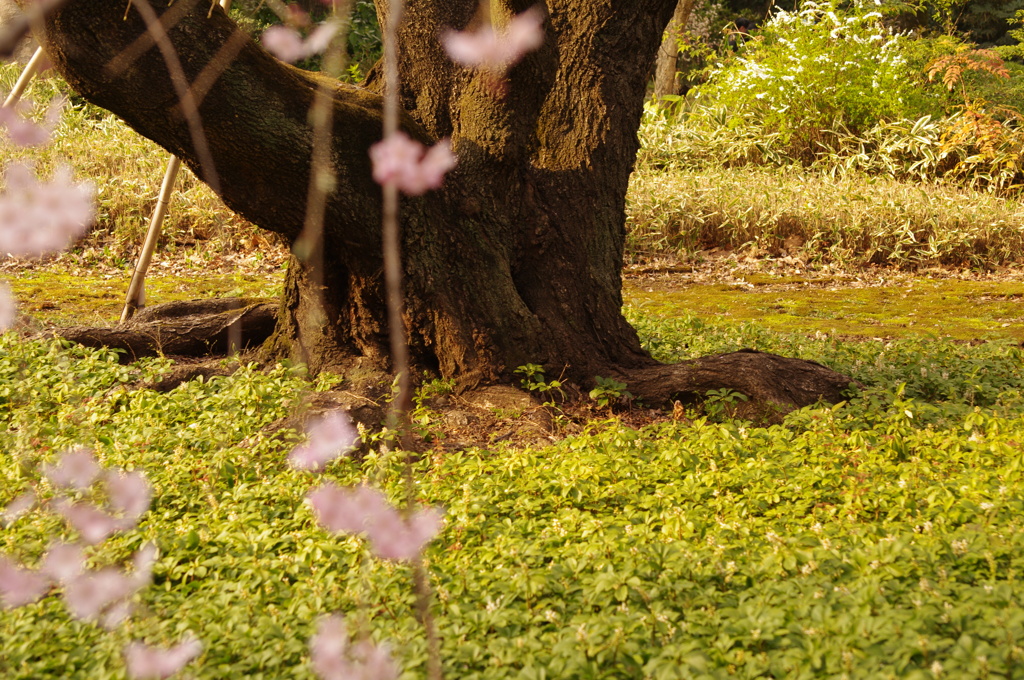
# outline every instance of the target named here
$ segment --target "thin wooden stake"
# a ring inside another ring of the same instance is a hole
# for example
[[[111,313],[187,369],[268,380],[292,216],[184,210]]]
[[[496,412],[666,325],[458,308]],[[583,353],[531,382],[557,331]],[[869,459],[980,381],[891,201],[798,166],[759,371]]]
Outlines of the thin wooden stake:
[[[144,282],[162,229],[162,225],[167,213],[170,199],[181,164],[180,158],[172,155],[168,164],[154,211],[151,217],[144,243],[129,286],[124,307],[120,319],[121,324],[126,323],[144,303]],[[219,5],[227,12],[230,8],[231,0],[220,0]]]
[[[170,196],[173,191],[175,181],[181,165],[180,159],[172,155],[168,164],[154,211],[151,217],[145,240],[128,289],[124,308],[121,315],[120,323],[126,323],[143,304],[144,281],[161,232],[162,224],[167,212]]]
[[[38,70],[39,66],[44,58],[43,47],[37,47],[32,56],[20,75],[16,83],[3,104],[3,108],[13,107],[21,98],[28,85]]]

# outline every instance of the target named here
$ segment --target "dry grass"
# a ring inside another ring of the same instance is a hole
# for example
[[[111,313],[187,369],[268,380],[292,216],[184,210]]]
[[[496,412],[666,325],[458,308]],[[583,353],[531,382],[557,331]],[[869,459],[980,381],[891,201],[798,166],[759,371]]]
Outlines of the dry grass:
[[[627,258],[635,263],[650,255],[686,256],[708,248],[747,249],[769,255],[786,254],[847,267],[886,264],[909,268],[935,264],[980,267],[1024,261],[1024,208],[1019,201],[954,186],[869,177],[857,171],[834,177],[795,168],[758,166],[750,162],[772,162],[772,142],[722,128],[710,138],[686,136],[685,154],[666,120],[648,118],[641,133],[645,143],[629,192]],[[104,111],[79,101],[68,108],[51,145],[39,151],[10,146],[0,135],[0,161],[33,157],[44,176],[58,163],[70,163],[77,177],[92,179],[99,188],[99,221],[81,246],[114,263],[124,263],[136,253],[154,205],[168,157],[165,152]],[[187,169],[180,174],[164,229],[162,250],[225,252],[272,249],[272,238],[230,211]],[[67,89],[57,78],[35,80],[26,97],[42,113],[43,103]],[[21,69],[17,65],[0,65],[0,92],[9,90]]]
[[[910,268],[934,265],[983,267],[1024,261],[1024,205],[1019,201],[946,185],[906,182],[852,175],[836,179],[798,169],[745,167],[657,171],[641,168],[632,177],[628,207],[628,257],[635,261],[651,255],[683,256],[711,248],[749,249],[769,255],[787,254],[816,262],[851,267],[882,264]]]

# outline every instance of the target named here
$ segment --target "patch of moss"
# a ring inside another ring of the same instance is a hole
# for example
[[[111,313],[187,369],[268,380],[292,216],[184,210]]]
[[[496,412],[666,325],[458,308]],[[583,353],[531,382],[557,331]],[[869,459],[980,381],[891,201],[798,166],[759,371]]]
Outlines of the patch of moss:
[[[7,280],[18,302],[20,312],[43,322],[62,326],[79,325],[111,325],[118,322],[131,276],[131,270],[125,270],[123,277],[112,277],[108,275],[82,276],[43,270],[29,270]],[[277,297],[280,293],[281,279],[279,275],[270,275],[243,273],[229,274],[211,274],[198,272],[188,275],[155,273],[145,280],[146,299],[149,304],[216,297]]]
[[[671,315],[683,312],[746,321],[757,321],[770,329],[784,332],[821,333],[869,337],[939,336],[963,340],[1006,338],[1024,341],[1024,283],[1016,282],[915,279],[898,286],[857,287],[839,286],[811,286],[781,289],[763,284],[752,289],[733,285],[676,285],[661,282],[627,283],[623,294],[628,304],[659,315]]]
[[[978,281],[918,278],[893,286],[851,287],[848,281],[838,279],[834,285],[823,285],[820,279],[766,277],[755,280],[748,275],[746,285],[729,283],[685,285],[669,279],[642,283],[626,280],[624,294],[627,303],[650,313],[669,316],[684,312],[741,321],[756,321],[776,331],[869,337],[946,336],[961,340],[1009,338],[1024,342],[1024,282]],[[40,321],[60,325],[112,325],[119,319],[131,273],[125,269],[121,278],[103,274],[82,276],[39,269],[25,271],[8,280],[22,311]],[[146,281],[147,302],[152,303],[215,297],[279,297],[282,276],[251,273],[213,274],[198,270],[193,274],[155,272]]]

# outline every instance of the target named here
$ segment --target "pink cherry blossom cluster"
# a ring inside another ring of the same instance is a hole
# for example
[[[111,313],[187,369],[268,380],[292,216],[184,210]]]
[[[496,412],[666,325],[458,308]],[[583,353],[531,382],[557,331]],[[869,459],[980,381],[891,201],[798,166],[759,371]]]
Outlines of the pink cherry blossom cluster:
[[[35,257],[47,253],[65,249],[93,223],[95,216],[95,187],[90,183],[77,183],[72,180],[71,171],[66,166],[58,167],[49,182],[41,182],[36,178],[33,165],[25,162],[11,162],[5,168],[6,192],[0,196],[0,254]]]
[[[451,153],[450,143],[446,138],[428,150],[420,143],[411,139],[405,133],[398,131],[371,147],[370,154],[373,165],[373,178],[382,185],[394,182],[400,191],[408,195],[421,195],[432,189],[440,188],[446,173],[456,166],[456,157]]]
[[[44,146],[50,142],[53,131],[56,127],[62,114],[66,101],[63,97],[56,97],[51,101],[46,113],[43,124],[38,124],[21,115],[25,110],[23,106],[13,106],[0,108],[0,127],[4,128],[10,140],[16,145],[30,147]]]
[[[375,645],[369,640],[360,640],[352,644],[343,618],[338,614],[322,619],[310,643],[311,655],[313,668],[321,680],[397,680],[399,673],[386,645]]]
[[[201,653],[203,644],[197,639],[191,637],[174,646],[166,649],[147,645],[137,642],[130,643],[125,651],[125,658],[129,676],[136,680],[162,680],[173,675]]]
[[[265,49],[282,61],[289,63],[293,63],[325,51],[339,29],[339,22],[330,20],[321,24],[311,31],[304,40],[301,35],[296,29],[283,25],[273,26],[265,30],[260,38]]]
[[[349,452],[357,445],[359,436],[348,417],[339,411],[327,415],[314,423],[307,432],[309,438],[306,443],[295,448],[288,457],[289,464],[296,469],[320,471],[333,459]]]
[[[111,513],[92,504],[58,495],[52,502],[52,507],[78,531],[82,541],[74,543],[54,542],[44,556],[38,569],[25,568],[7,556],[0,555],[0,603],[7,608],[24,606],[44,597],[54,586],[62,588],[67,610],[77,619],[94,622],[111,629],[123,623],[132,613],[134,596],[150,583],[152,570],[157,557],[157,547],[147,543],[134,556],[131,572],[112,567],[86,570],[86,547],[102,541],[113,533],[134,527],[150,506],[151,488],[142,473],[102,469],[90,449],[76,448],[64,453],[56,464],[44,465],[42,471],[45,478],[59,493],[64,490],[87,491],[101,481]],[[125,651],[129,675],[134,680],[169,677],[196,656],[202,648],[192,640],[166,650],[133,642]],[[26,492],[10,503],[1,514],[5,523],[13,522],[37,505],[47,505],[31,492]]]
[[[30,163],[11,162],[5,168],[6,191],[0,195],[0,256],[38,256],[45,253],[64,249],[93,222],[95,189],[91,183],[72,182],[70,170],[65,167],[58,168],[49,182],[41,182],[35,178],[34,168]],[[37,124],[23,117],[15,107],[0,108],[0,126],[13,143],[24,146],[39,146],[48,143],[63,110],[64,100],[58,97],[51,102],[43,124]],[[7,285],[0,285],[0,332],[12,326],[16,316],[15,304]]]
[[[58,497],[53,504],[55,511],[76,529],[85,543],[94,544],[101,542],[114,533],[133,528],[148,508],[151,500],[151,489],[143,474],[137,472],[123,473],[112,471],[103,472],[89,449],[79,448],[66,452],[57,465],[44,465],[43,474],[56,487],[82,490],[89,487],[102,476],[109,504],[118,514],[111,514],[89,503],[72,501],[68,498]]]
[[[334,533],[365,533],[374,551],[381,558],[399,561],[413,560],[441,529],[443,514],[439,509],[431,507],[416,511],[407,518],[403,518],[400,512],[390,504],[379,490],[366,486],[343,488],[331,483],[325,483],[310,493],[308,498],[319,523]]]
[[[534,7],[514,17],[500,34],[489,24],[473,32],[448,31],[442,34],[441,41],[448,55],[455,63],[471,68],[479,68],[502,73],[520,60],[525,54],[538,48],[543,43],[544,35],[542,27],[544,20],[544,14],[539,8]]]

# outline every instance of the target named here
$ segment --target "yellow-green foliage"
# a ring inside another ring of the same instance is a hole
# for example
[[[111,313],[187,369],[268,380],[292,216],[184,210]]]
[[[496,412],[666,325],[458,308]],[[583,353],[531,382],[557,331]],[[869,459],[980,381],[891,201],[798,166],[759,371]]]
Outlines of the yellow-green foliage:
[[[98,221],[86,241],[92,244],[110,244],[119,252],[129,252],[140,244],[155,203],[170,154],[133,131],[115,116],[73,97],[53,135],[53,144],[43,148],[23,148],[12,145],[0,134],[0,158],[5,162],[21,158],[34,160],[41,175],[47,177],[58,164],[70,165],[77,179],[95,182],[98,192]],[[256,231],[253,226],[225,207],[218,197],[188,170],[183,170],[179,175],[163,230],[162,243],[166,245],[209,240],[214,248],[234,247],[238,242],[251,240]],[[32,117],[41,117],[49,101],[56,95],[69,95],[66,85],[56,76],[44,75],[34,79],[22,101],[33,108]],[[19,64],[0,65],[0,92],[9,92],[20,72]]]

